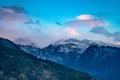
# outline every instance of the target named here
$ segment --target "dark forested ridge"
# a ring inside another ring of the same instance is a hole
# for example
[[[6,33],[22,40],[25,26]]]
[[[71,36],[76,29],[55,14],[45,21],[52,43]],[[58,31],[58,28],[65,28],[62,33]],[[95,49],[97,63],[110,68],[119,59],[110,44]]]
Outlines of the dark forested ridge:
[[[15,44],[8,40],[0,38],[0,80],[96,80],[93,77],[86,73],[82,72],[80,72],[73,70],[67,68],[58,64],[45,60],[39,59],[31,55],[27,54],[19,49]]]

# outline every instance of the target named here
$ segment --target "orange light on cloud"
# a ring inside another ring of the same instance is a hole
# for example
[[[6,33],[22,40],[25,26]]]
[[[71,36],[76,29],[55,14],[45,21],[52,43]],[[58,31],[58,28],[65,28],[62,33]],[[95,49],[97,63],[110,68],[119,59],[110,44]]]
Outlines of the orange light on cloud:
[[[77,36],[78,34],[78,32],[74,29],[70,27],[67,27],[66,30],[69,34],[73,36]]]
[[[95,17],[91,15],[85,14],[77,16],[77,19],[82,20],[90,20],[95,19]]]
[[[109,43],[117,45],[120,45],[120,42],[112,42],[114,41],[110,42]]]

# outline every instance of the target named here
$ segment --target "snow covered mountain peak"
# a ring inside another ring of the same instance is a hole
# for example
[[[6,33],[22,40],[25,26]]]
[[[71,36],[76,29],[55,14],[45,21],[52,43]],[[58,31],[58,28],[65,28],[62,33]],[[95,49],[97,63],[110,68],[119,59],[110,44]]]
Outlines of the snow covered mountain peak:
[[[79,40],[72,38],[65,40],[64,39],[57,41],[53,44],[52,45],[54,46],[65,45],[69,44],[74,44],[73,47],[75,44],[76,48],[81,48],[79,49],[86,50],[89,46],[93,45],[96,45],[100,47],[101,46],[106,46],[119,47],[119,46],[113,44],[105,43],[101,41],[94,41],[85,39],[83,40]],[[71,46],[72,46],[73,45],[71,45]],[[75,48],[75,47],[74,46],[74,48]]]
[[[71,38],[71,39],[66,40],[62,39],[55,42],[56,43],[52,44],[57,46],[58,45],[69,44],[70,43],[75,44],[79,44],[80,41],[76,39]]]
[[[65,41],[69,42],[81,42],[78,40],[73,38],[71,38]]]
[[[94,41],[85,39],[83,40],[79,40],[71,38],[71,39],[64,40],[64,39],[59,40],[52,44],[51,44],[48,46],[44,48],[42,48],[43,50],[47,49],[48,51],[50,48],[51,51],[55,51],[54,50],[59,52],[62,53],[67,53],[65,54],[74,53],[83,54],[85,50],[91,46],[95,46],[93,45],[100,47],[104,46],[105,47],[109,46],[114,47],[119,47],[120,49],[120,46],[115,45],[107,43],[105,43],[101,41]],[[37,54],[36,55],[40,54],[38,53],[40,52],[38,51],[42,49],[37,49],[38,48],[31,45],[28,45],[32,47],[30,47],[26,46],[28,47],[22,46],[20,47],[23,49],[25,50],[23,51],[28,51],[26,50],[30,51],[27,49],[31,49],[31,50],[36,52]]]
[[[93,45],[97,44],[102,46],[103,44],[103,47],[106,43],[98,41],[94,41],[85,39],[83,40],[79,40],[71,38],[66,40],[62,39],[57,41],[53,44],[54,46],[66,44],[73,44],[77,45],[82,46],[81,44],[90,45],[92,45],[95,44]]]

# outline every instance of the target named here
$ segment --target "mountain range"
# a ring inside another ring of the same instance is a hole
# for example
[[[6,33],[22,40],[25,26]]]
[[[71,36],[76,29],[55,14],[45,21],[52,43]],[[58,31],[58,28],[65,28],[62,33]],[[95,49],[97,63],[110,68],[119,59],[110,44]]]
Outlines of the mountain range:
[[[119,77],[120,72],[119,67],[120,69],[120,46],[106,43],[98,41],[93,41],[85,39],[86,40],[80,40],[82,41],[75,39],[70,39],[66,40],[61,40],[54,42],[56,43],[50,44],[50,45],[46,47],[41,49],[39,48],[28,45],[19,45],[20,48],[26,52],[35,56],[38,58],[41,58],[45,60],[49,60],[57,63],[79,71],[80,70],[81,70],[97,77],[98,79],[103,80],[120,80],[120,75]]]
[[[0,38],[0,80],[95,80],[94,77],[91,76],[87,73],[86,73],[79,71],[73,70],[69,68],[63,66],[47,60],[39,59],[33,56],[28,54],[23,51],[15,44],[11,41],[6,39]]]

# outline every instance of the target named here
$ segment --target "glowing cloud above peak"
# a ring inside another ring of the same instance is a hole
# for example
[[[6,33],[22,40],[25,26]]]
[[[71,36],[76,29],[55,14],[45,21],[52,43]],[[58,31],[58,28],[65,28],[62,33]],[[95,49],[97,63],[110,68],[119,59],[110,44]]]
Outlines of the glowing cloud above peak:
[[[96,19],[96,17],[92,15],[86,14],[81,15],[77,16],[77,19],[82,20],[91,20]]]
[[[76,26],[78,27],[85,26],[93,27],[104,26],[108,26],[109,23],[100,17],[98,16],[88,14],[85,14],[81,15],[74,17],[77,18],[67,22],[66,23],[65,25],[73,27],[77,27]]]
[[[74,28],[68,27],[67,26],[66,31],[72,36],[77,36],[78,34],[78,33]]]

